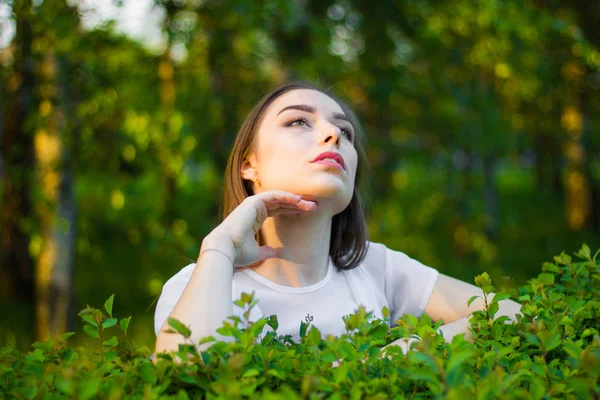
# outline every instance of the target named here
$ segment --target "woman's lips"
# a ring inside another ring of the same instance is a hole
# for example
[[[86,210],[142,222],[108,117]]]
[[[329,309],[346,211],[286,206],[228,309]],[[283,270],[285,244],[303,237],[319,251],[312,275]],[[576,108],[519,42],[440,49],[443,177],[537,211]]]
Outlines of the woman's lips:
[[[336,168],[341,170],[343,169],[341,165],[336,162],[332,160],[320,160],[313,163],[315,164],[319,164],[327,166]]]

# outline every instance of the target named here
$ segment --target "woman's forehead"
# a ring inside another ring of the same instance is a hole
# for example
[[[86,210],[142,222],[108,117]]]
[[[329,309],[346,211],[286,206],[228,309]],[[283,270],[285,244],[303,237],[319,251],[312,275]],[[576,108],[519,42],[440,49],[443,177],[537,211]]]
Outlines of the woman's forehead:
[[[268,108],[267,113],[273,118],[275,118],[281,110],[289,106],[300,105],[306,105],[315,108],[317,112],[325,114],[327,116],[333,113],[343,113],[343,111],[338,103],[330,97],[320,91],[309,89],[294,89],[281,95],[272,102]]]

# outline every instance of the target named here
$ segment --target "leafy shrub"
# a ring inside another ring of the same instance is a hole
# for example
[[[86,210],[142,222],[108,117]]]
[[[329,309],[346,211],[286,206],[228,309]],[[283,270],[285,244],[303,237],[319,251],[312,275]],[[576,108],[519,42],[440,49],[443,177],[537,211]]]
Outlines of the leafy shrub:
[[[210,348],[199,353],[192,344],[180,345],[178,352],[157,355],[161,359],[155,364],[148,359],[148,349],[139,347],[126,336],[130,318],[119,320],[112,315],[113,295],[106,302],[103,310],[88,307],[78,314],[85,323],[84,332],[100,341],[98,350],[71,347],[68,342],[71,332],[33,344],[34,350],[25,354],[10,348],[0,350],[0,398],[80,398],[145,398],[272,398],[420,398],[501,399],[599,398],[600,342],[600,264],[585,243],[576,256],[583,261],[576,262],[563,252],[544,264],[539,275],[511,293],[498,293],[488,304],[488,295],[495,290],[487,273],[474,278],[476,285],[481,288],[486,305],[484,310],[473,313],[470,320],[473,344],[458,335],[448,344],[437,331],[441,322],[435,323],[425,314],[419,319],[405,314],[394,328],[389,328],[388,310],[383,309],[385,320],[373,319],[362,307],[345,319],[347,333],[339,337],[329,336],[323,339],[317,327],[310,327],[310,318],[300,324],[301,339],[297,344],[288,336],[277,335],[277,317],[264,317],[246,329],[239,329],[241,319],[231,316],[217,332],[238,339],[231,343],[215,341]],[[523,304],[515,322],[507,321],[507,317],[494,318],[502,298],[511,298]],[[381,347],[401,338],[415,336],[420,338],[406,356],[397,345],[390,348],[386,357],[381,357]],[[245,308],[247,318],[256,301],[252,295],[245,294],[235,304]],[[171,318],[168,323],[175,333],[190,337],[189,328]],[[266,323],[276,331],[259,336]],[[172,361],[175,355],[188,362],[176,363]],[[338,367],[332,369],[332,364],[339,359],[343,360]],[[208,336],[201,341],[208,343],[215,339]]]

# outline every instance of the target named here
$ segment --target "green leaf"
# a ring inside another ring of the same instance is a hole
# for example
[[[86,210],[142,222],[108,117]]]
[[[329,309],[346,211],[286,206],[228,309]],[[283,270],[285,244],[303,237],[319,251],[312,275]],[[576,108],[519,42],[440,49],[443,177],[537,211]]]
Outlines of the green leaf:
[[[113,350],[106,352],[104,356],[105,360],[109,362],[113,360],[117,357],[117,352]]]
[[[301,321],[300,326],[299,332],[299,336],[300,338],[304,338],[306,336],[306,332],[308,327],[308,324],[303,321]]]
[[[92,315],[88,314],[81,316],[81,319],[86,322],[92,326],[97,327],[98,325],[97,321],[96,321]]]
[[[101,325],[104,329],[112,327],[116,325],[118,321],[116,318],[112,318],[104,320],[103,320]]]
[[[118,345],[118,339],[114,336],[110,338],[110,339],[103,342],[103,345],[113,347]]]
[[[489,276],[487,272],[483,272],[483,273],[475,277],[475,282],[478,287],[483,288],[483,287],[491,285],[491,281]]]
[[[235,300],[233,303],[239,307],[242,308],[244,308],[244,303],[240,300]]]
[[[65,340],[71,337],[77,333],[75,332],[66,332],[62,334],[61,333],[60,338],[61,338]]]
[[[259,370],[255,368],[252,368],[248,370],[241,376],[244,378],[252,377],[260,375],[260,371]]]
[[[343,362],[343,363],[334,369],[333,374],[334,378],[334,382],[338,384],[344,380],[348,377],[349,367],[349,363],[345,362]]]
[[[546,285],[553,285],[555,281],[555,277],[554,274],[546,273],[540,273],[537,278],[539,281]]]
[[[191,330],[181,322],[178,320],[174,318],[169,317],[168,320],[168,325],[172,328],[177,332],[181,334],[186,338],[189,338],[191,335]]]
[[[313,326],[308,333],[308,338],[311,343],[316,344],[318,343],[322,340],[321,333],[317,327],[315,326]]]
[[[66,379],[61,377],[57,377],[55,384],[55,387],[59,389],[62,392],[68,395],[72,396],[73,394],[74,382],[70,379]]]
[[[554,256],[554,260],[559,264],[564,265],[571,263],[572,259],[569,255],[565,254],[563,250],[559,256]]]
[[[30,400],[36,398],[37,396],[37,387],[35,386],[31,386],[27,387],[21,387],[14,389],[14,391],[23,397]]]
[[[216,342],[216,340],[214,336],[208,336],[201,338],[198,343],[199,345],[210,342]]]
[[[78,398],[80,399],[87,400],[95,396],[99,390],[100,386],[100,381],[96,379],[83,383],[80,387],[79,394]]]
[[[129,317],[121,319],[120,324],[120,326],[124,333],[126,335],[128,327],[130,322],[131,316],[129,316]]]
[[[157,377],[155,369],[153,364],[151,363],[146,363],[141,366],[140,371],[140,375],[145,382],[151,384],[151,385],[155,385],[157,381]]]
[[[93,327],[89,325],[85,325],[83,328],[84,331],[91,337],[99,339],[99,335],[98,328]]]
[[[52,346],[44,342],[36,342],[31,345],[34,347],[34,348],[44,350],[42,351],[48,352],[51,350]]]
[[[60,351],[59,352],[59,357],[60,357],[62,361],[69,361],[74,353],[71,347],[66,347],[64,350]]]
[[[390,311],[385,305],[382,309],[382,314],[385,318],[389,318],[390,314]]]
[[[523,334],[526,339],[527,342],[534,345],[539,346],[540,342],[538,337],[537,336],[533,334],[528,332],[524,332]]]
[[[449,360],[447,365],[446,370],[448,374],[453,373],[454,369],[462,367],[466,361],[473,357],[473,352],[469,350],[470,351],[465,351],[457,353],[452,355]]]
[[[104,305],[105,309],[110,317],[112,318],[112,311],[114,298],[114,294],[112,294],[106,301]]]
[[[267,318],[267,324],[276,332],[279,325],[278,324],[278,319],[276,315],[272,315],[268,317]]]
[[[556,332],[542,331],[537,334],[543,346],[546,351],[550,351],[559,346],[561,342],[561,336]]]
[[[563,342],[563,348],[570,356],[576,358],[574,359],[579,359],[582,351],[581,347],[574,343],[569,342],[565,342],[564,344]]]
[[[331,349],[328,349],[321,353],[320,360],[325,363],[337,361],[339,359]]]
[[[581,257],[587,260],[591,259],[591,252],[589,246],[585,243],[584,242],[581,248],[578,253]]]
[[[469,299],[467,303],[468,307],[470,307],[470,306],[475,299],[480,298],[481,298],[481,296],[475,295],[473,296]]]
[[[556,265],[549,262],[544,262],[542,266],[542,271],[547,272],[560,272],[561,269],[557,266]]]
[[[244,292],[241,294],[241,301],[245,304],[250,304],[254,298],[254,290],[252,293],[248,293]]]
[[[499,293],[495,294],[492,300],[492,303],[499,302],[510,298],[512,296],[508,293]]]
[[[413,369],[410,373],[410,379],[413,380],[420,380],[430,382],[437,382],[438,379],[436,374],[434,372],[426,370],[427,369]]]
[[[530,295],[523,295],[518,298],[519,301],[531,301]]]
[[[267,371],[266,375],[270,375],[275,377],[281,380],[285,380],[286,378],[284,371],[279,370],[275,369],[271,369]]]
[[[369,330],[368,335],[372,340],[380,339],[384,338],[388,330],[388,328],[387,324],[380,324],[376,326]]]
[[[212,359],[212,355],[207,351],[202,351],[200,356],[204,365],[209,365]]]
[[[589,328],[587,328],[582,332],[581,337],[583,339],[589,336],[593,335],[593,331]]]
[[[499,305],[497,302],[493,302],[489,305],[488,309],[489,315],[493,318],[498,311],[499,309]]]
[[[559,324],[562,325],[572,325],[573,323],[573,322],[568,316],[564,316],[560,321]]]

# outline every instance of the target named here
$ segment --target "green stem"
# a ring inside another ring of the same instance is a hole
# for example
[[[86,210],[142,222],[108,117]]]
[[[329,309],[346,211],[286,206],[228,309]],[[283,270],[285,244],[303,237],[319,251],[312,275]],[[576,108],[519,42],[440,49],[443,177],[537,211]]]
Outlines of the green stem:
[[[572,276],[574,278],[577,289],[577,299],[580,300],[581,296],[579,284],[576,276],[572,268],[570,263],[567,264],[567,265]]]

